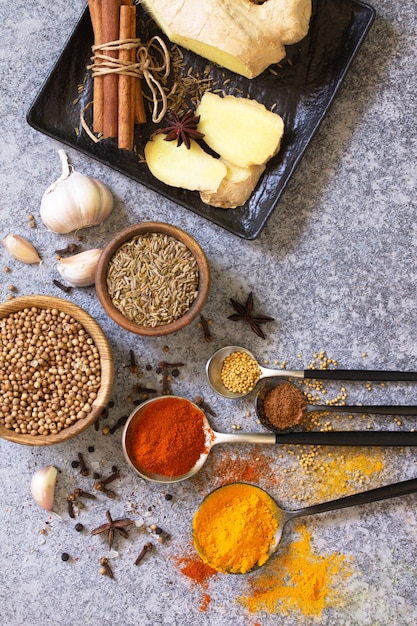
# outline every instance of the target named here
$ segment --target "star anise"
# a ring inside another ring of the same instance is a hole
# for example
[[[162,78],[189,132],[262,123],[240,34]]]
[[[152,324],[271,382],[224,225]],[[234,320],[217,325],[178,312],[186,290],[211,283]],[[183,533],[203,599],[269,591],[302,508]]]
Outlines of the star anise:
[[[261,338],[265,339],[265,335],[260,325],[270,321],[274,321],[274,318],[260,314],[255,315],[253,312],[253,294],[250,292],[244,305],[231,298],[230,301],[236,312],[235,314],[228,316],[228,319],[235,321],[242,321],[247,322],[253,332]]]
[[[191,139],[201,139],[205,135],[196,129],[200,120],[200,116],[196,116],[194,110],[190,109],[181,115],[178,115],[175,111],[169,110],[167,111],[168,124],[166,127],[158,129],[157,133],[166,134],[165,141],[173,141],[177,140],[177,146],[185,145],[188,150],[191,146]]]
[[[109,511],[106,511],[106,515],[108,522],[102,525],[91,531],[91,535],[95,535],[100,534],[104,532],[108,532],[108,544],[109,550],[111,549],[114,541],[114,537],[116,532],[122,536],[126,538],[128,537],[128,532],[125,528],[133,524],[133,520],[128,518],[124,518],[113,520]]]

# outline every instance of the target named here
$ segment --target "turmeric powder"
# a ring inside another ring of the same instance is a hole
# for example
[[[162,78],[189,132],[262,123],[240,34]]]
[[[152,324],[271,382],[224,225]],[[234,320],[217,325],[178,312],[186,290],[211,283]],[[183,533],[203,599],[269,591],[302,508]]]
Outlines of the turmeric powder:
[[[193,518],[193,539],[195,547],[203,560],[215,569],[224,573],[245,573],[257,566],[261,566],[267,561],[275,546],[280,514],[274,500],[261,488],[245,483],[233,483],[216,489],[207,496]]]
[[[239,597],[237,601],[253,613],[263,610],[269,613],[279,613],[283,615],[296,612],[304,616],[320,617],[324,609],[334,606],[342,606],[344,601],[340,586],[341,579],[346,580],[352,573],[352,566],[348,559],[345,555],[338,553],[322,556],[314,554],[311,548],[311,535],[304,524],[299,523],[297,528],[300,538],[292,543],[269,562],[267,568],[249,580],[250,590],[249,595]]]

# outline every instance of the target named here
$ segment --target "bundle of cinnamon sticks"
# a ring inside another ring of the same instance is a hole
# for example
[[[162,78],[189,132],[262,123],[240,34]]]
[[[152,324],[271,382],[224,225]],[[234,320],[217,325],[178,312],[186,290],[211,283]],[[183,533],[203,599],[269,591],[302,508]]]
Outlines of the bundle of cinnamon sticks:
[[[133,150],[135,123],[145,123],[146,119],[140,77],[122,69],[136,62],[136,47],[123,46],[123,42],[136,39],[136,7],[131,0],[88,0],[88,4],[94,33],[94,46],[104,46],[94,57],[93,82],[93,132],[101,134],[103,138],[117,138],[119,149]],[[107,48],[106,44],[120,42]]]

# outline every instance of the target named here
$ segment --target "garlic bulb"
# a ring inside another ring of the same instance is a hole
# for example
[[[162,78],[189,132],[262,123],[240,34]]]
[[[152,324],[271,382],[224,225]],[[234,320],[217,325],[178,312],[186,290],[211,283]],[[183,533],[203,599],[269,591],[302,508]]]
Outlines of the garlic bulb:
[[[57,233],[67,234],[82,228],[101,224],[111,212],[113,207],[113,197],[111,192],[101,181],[75,171],[69,164],[67,155],[62,149],[58,151],[62,164],[62,173],[59,179],[47,189],[42,198],[40,212],[41,218],[45,226],[50,230]]]
[[[22,236],[14,234],[9,234],[3,241],[3,245],[16,260],[29,264],[40,263],[41,259],[37,251],[31,243]]]
[[[89,286],[94,284],[95,280],[95,272],[102,249],[92,249],[64,258],[60,258],[57,264],[58,271],[63,279],[72,286],[76,287]]]
[[[54,502],[54,494],[57,475],[57,470],[54,466],[50,465],[36,471],[32,477],[31,488],[32,495],[37,504],[48,511],[52,511]]]

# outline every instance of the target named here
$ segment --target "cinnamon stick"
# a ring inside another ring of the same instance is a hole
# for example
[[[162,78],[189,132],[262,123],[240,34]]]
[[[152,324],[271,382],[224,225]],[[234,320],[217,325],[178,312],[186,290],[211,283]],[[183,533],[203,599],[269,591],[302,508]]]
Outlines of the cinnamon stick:
[[[103,131],[103,76],[95,76],[93,80],[93,131],[99,133]],[[100,45],[103,43],[102,32],[102,13],[101,0],[88,0],[88,5],[93,29],[94,39],[94,45]],[[100,61],[96,59],[95,63],[99,63]]]
[[[121,73],[119,77],[118,126],[118,145],[119,149],[133,150],[134,125],[133,93],[134,83],[134,78],[126,74]],[[133,13],[136,21],[136,7],[126,5],[122,4],[120,8],[120,40],[132,39],[132,15]],[[119,52],[119,57],[120,61],[129,63],[132,58],[131,50],[121,48]]]
[[[104,94],[103,115],[103,138],[117,137],[118,129],[118,73],[110,73],[103,76],[103,90]],[[102,0],[102,31],[103,43],[105,44],[119,39],[120,4],[122,0]],[[110,51],[104,51],[107,56],[118,59],[118,51]]]

